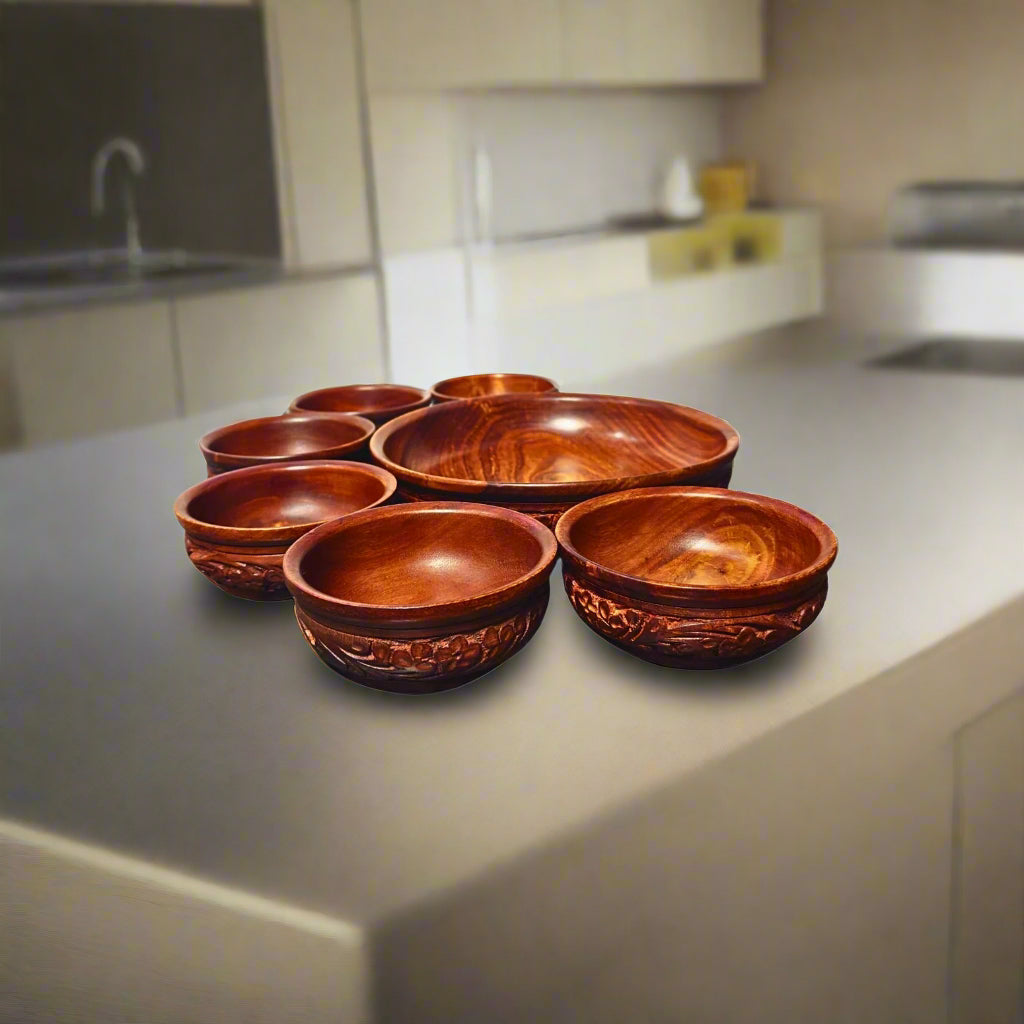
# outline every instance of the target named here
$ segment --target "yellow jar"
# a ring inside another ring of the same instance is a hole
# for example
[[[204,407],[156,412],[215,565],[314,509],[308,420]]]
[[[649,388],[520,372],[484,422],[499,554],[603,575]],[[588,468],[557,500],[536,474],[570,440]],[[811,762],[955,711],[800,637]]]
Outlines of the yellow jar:
[[[752,165],[737,161],[705,165],[701,171],[699,181],[699,191],[704,203],[705,212],[709,214],[741,212],[746,209],[753,190],[754,174]]]

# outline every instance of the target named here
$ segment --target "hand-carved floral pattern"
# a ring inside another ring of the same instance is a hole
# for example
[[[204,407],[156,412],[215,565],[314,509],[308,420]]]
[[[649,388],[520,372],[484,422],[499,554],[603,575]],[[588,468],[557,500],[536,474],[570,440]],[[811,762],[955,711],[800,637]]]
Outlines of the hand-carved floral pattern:
[[[527,642],[539,625],[547,603],[547,587],[542,598],[509,619],[470,633],[419,639],[396,639],[356,635],[313,621],[296,605],[295,612],[299,625],[308,642],[320,657],[342,674],[358,681],[393,689],[416,689],[417,683],[449,677],[461,680],[481,674],[508,658]],[[425,685],[424,689],[442,687]]]
[[[574,577],[565,572],[564,583],[567,596],[580,617],[596,632],[642,657],[686,667],[713,667],[717,664],[733,664],[769,652],[796,636],[816,618],[824,604],[827,588],[823,587],[812,596],[794,607],[773,611],[741,610],[733,617],[696,618],[659,614],[621,604],[583,585]]]
[[[281,554],[258,555],[234,558],[227,557],[224,552],[203,547],[186,536],[186,549],[189,557],[198,570],[213,582],[227,591],[255,599],[269,600],[287,598],[288,594],[283,575]]]

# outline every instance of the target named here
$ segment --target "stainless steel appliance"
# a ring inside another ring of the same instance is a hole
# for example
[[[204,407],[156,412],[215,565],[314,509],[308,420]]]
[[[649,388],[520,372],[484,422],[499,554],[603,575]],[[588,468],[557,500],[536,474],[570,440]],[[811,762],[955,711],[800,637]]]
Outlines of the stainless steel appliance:
[[[902,189],[892,199],[889,214],[889,233],[892,243],[903,246],[948,248],[1024,249],[1024,181],[946,181],[918,183]]]

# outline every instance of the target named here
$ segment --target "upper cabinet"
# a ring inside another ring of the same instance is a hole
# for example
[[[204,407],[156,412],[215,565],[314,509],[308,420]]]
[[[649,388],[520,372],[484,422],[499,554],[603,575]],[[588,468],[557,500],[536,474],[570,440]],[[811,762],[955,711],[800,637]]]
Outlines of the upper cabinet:
[[[616,83],[629,81],[626,45],[630,3],[626,0],[563,0],[564,62],[564,77],[573,82],[588,83]]]
[[[561,75],[562,49],[560,0],[367,0],[363,0],[362,13],[368,84],[373,92],[543,83],[557,81]]]
[[[628,12],[625,22],[625,59],[628,77],[631,81],[657,83],[730,83],[760,80],[763,73],[763,21],[762,0],[622,0]]]
[[[369,88],[377,92],[513,85],[580,83],[618,85],[714,84],[759,81],[763,74],[763,0],[432,0],[362,0],[363,24]]]

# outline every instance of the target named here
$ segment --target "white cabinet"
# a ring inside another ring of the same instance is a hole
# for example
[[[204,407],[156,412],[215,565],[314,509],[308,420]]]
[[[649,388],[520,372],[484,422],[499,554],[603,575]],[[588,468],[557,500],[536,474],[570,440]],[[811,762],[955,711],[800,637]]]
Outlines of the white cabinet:
[[[1019,695],[964,729],[958,738],[958,858],[954,887],[956,929],[953,943],[952,986],[954,1024],[1003,1024],[1016,1020],[1024,1007],[1024,694]]]
[[[562,62],[560,0],[363,0],[362,12],[368,83],[371,90],[379,91],[553,82],[561,78]]]
[[[626,3],[625,36],[625,63],[627,76],[631,81],[657,83],[727,83],[759,80],[763,74],[763,0],[622,0]]]
[[[626,30],[630,6],[626,0],[563,0],[564,64],[564,78],[574,82],[607,83],[628,81],[626,42]]]
[[[266,10],[271,86],[273,100],[282,231],[286,262],[293,266],[314,267],[370,263],[371,253],[355,59],[355,24],[351,0],[267,0]]]
[[[33,315],[0,321],[0,333],[9,347],[11,372],[24,442],[29,445],[55,441],[173,418],[177,410],[177,389],[168,303],[152,302]]]
[[[184,412],[190,414],[257,398],[297,395],[314,388],[346,383],[373,383],[383,380],[385,372],[376,280],[370,273],[351,277],[312,279],[183,298],[174,301],[182,369]]]
[[[540,83],[581,82],[596,84],[690,84],[756,81],[763,77],[763,0],[432,0],[363,0],[363,21],[369,86],[373,92]]]

